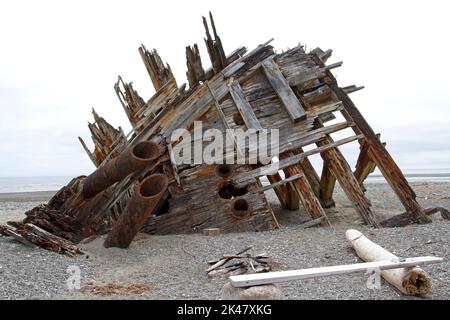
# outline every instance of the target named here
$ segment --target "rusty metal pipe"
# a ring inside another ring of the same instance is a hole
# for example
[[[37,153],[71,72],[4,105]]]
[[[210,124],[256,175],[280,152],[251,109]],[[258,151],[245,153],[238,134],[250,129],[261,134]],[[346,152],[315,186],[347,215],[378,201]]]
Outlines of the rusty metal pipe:
[[[86,178],[83,183],[83,194],[84,198],[89,199],[93,197],[113,184],[124,179],[128,175],[142,168],[160,156],[162,151],[160,146],[157,144],[149,141],[145,141],[139,143],[132,147],[124,151],[117,157],[111,160],[103,166],[100,167]]]
[[[168,180],[166,176],[162,174],[153,174],[145,179],[140,183],[136,184],[134,190],[134,196],[129,202],[109,233],[104,243],[104,247],[109,248],[109,247],[128,248],[133,239],[143,226],[161,199],[163,197],[168,186]]]

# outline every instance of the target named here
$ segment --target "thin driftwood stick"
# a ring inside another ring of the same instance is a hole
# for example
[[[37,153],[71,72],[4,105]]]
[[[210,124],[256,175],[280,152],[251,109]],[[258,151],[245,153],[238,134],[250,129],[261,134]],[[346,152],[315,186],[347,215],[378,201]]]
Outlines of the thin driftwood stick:
[[[425,295],[431,290],[431,279],[425,271],[418,267],[413,267],[411,268],[401,268],[389,270],[382,270],[380,273],[383,278],[402,292],[407,295]],[[370,240],[359,231],[351,229],[346,231],[346,237],[350,244],[355,250],[359,257],[365,261],[369,262],[395,259],[399,259],[398,257]]]
[[[230,260],[233,259],[234,256],[238,256],[241,255],[251,249],[253,247],[247,247],[231,257],[226,257],[224,256],[218,261],[206,270],[206,272],[209,272],[223,265]]]

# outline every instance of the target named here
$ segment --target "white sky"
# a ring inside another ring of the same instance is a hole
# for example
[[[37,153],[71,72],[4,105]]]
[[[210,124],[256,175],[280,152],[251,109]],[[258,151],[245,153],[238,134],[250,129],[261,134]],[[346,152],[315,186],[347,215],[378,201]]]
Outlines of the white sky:
[[[92,106],[114,126],[121,125],[127,132],[130,126],[113,90],[113,84],[120,73],[126,81],[132,81],[141,95],[147,100],[154,91],[137,50],[140,43],[158,50],[162,58],[171,65],[179,84],[185,82],[185,46],[199,43],[204,64],[208,61],[203,39],[204,34],[201,16],[213,12],[218,30],[227,53],[244,44],[250,49],[274,36],[274,48],[279,51],[302,43],[309,49],[319,46],[323,49],[333,48],[334,53],[330,63],[343,60],[345,65],[335,71],[341,86],[354,84],[364,85],[366,89],[352,94],[352,98],[374,129],[380,132],[390,151],[401,167],[408,169],[421,168],[450,168],[450,97],[449,82],[450,68],[448,63],[450,22],[447,1],[303,1],[299,0],[283,1],[167,1],[0,1],[0,176],[72,176],[89,173],[93,166],[77,140],[77,136],[82,136],[86,142],[91,143],[86,120],[93,120],[90,113]],[[355,158],[357,149],[354,145],[349,158]]]

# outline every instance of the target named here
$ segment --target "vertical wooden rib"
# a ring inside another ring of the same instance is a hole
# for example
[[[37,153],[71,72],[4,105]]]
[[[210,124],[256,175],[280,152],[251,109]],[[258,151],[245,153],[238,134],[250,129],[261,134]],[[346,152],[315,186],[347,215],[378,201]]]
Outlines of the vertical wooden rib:
[[[328,225],[329,222],[325,212],[310,185],[304,174],[299,166],[292,166],[284,169],[284,171],[287,175],[291,176],[299,174],[303,174],[303,176],[296,180],[291,183],[295,189],[305,209],[313,220],[314,219],[325,217],[325,221]],[[287,152],[282,155],[285,157],[290,157],[294,156],[294,152]]]
[[[336,178],[334,176],[331,172],[329,164],[329,161],[325,160],[323,163],[323,167],[321,176],[320,185],[320,198],[322,202],[325,207],[331,207],[335,205],[334,201],[332,198],[336,182]]]

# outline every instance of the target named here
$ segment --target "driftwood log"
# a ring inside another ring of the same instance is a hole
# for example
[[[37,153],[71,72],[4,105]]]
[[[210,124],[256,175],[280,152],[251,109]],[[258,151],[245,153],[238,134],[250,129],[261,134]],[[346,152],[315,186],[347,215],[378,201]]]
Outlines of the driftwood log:
[[[389,270],[384,270],[380,271],[382,277],[388,282],[407,295],[425,295],[431,290],[431,279],[425,271],[418,267],[413,267],[411,268],[401,268]],[[358,255],[362,260],[370,262],[374,261],[391,260],[391,259],[400,260],[400,258],[370,240],[359,231],[351,229],[346,231],[346,237],[350,244],[355,250]]]

